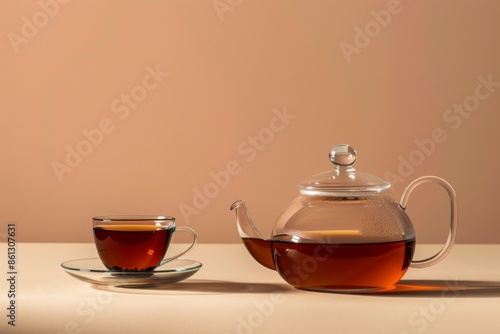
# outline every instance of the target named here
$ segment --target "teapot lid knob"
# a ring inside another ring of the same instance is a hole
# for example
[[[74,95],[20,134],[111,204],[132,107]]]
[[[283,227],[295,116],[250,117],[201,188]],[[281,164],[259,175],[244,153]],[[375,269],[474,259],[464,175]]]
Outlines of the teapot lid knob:
[[[357,158],[357,154],[353,147],[346,144],[340,144],[333,147],[330,151],[329,157],[331,161],[335,166],[333,170],[329,170],[315,175],[304,181],[299,184],[300,193],[303,195],[320,196],[347,196],[355,196],[352,194],[357,194],[378,193],[389,188],[390,184],[373,175],[355,170],[352,166]]]
[[[350,146],[346,144],[341,144],[334,146],[331,150],[329,154],[330,161],[334,164],[338,166],[350,166],[356,161],[357,155],[356,151]]]

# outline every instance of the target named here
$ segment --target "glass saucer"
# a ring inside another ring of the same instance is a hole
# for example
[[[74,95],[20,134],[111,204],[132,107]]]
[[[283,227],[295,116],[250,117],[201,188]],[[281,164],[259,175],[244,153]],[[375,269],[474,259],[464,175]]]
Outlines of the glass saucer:
[[[61,264],[62,268],[70,275],[85,282],[97,285],[112,285],[117,286],[121,285],[142,286],[153,286],[169,284],[181,281],[195,274],[202,266],[201,262],[187,259],[176,259],[168,262],[163,265],[156,268],[152,271],[133,272],[129,271],[108,271],[99,258],[89,258],[87,259],[81,259],[66,261]]]

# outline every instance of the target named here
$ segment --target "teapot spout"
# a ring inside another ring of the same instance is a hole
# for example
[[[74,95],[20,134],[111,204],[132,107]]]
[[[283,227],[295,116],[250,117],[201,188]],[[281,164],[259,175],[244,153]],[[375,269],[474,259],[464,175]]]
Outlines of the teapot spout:
[[[270,269],[275,270],[275,267],[271,247],[271,240],[265,237],[259,232],[255,226],[244,201],[238,200],[233,203],[230,208],[232,210],[236,210],[236,220],[239,234],[245,246],[254,259],[262,265]]]
[[[239,234],[241,238],[254,238],[258,239],[267,240],[268,239],[262,236],[255,226],[248,210],[246,204],[243,200],[238,200],[231,205],[230,210],[236,210],[236,220]]]

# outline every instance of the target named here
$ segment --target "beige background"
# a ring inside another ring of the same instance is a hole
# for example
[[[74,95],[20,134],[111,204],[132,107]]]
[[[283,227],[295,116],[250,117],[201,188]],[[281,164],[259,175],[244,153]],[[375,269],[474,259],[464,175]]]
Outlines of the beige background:
[[[76,242],[91,241],[91,217],[95,215],[160,213],[177,216],[179,225],[189,225],[198,231],[201,242],[238,242],[234,213],[229,211],[230,204],[239,198],[246,200],[258,227],[268,234],[278,213],[297,195],[296,184],[306,177],[332,168],[326,156],[333,145],[346,142],[358,149],[357,169],[369,172],[393,182],[392,195],[398,201],[406,184],[418,176],[433,174],[445,178],[455,187],[459,200],[459,243],[499,243],[500,229],[498,218],[498,163],[500,88],[500,4],[496,1],[293,1],[246,1],[238,0],[196,1],[39,1],[3,1],[0,6],[1,101],[0,234],[5,237],[7,222],[16,222],[19,241],[47,241]],[[447,234],[448,206],[445,193],[430,185],[416,191],[408,210],[416,226],[418,242],[442,242]],[[427,153],[419,151],[418,143],[426,143]],[[411,169],[404,169],[402,160],[411,164]],[[228,168],[232,174],[220,173]]]

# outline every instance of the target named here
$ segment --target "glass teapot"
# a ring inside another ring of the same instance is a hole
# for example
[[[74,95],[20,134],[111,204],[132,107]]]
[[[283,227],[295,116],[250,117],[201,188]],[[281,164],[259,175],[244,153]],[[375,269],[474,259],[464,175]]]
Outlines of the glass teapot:
[[[235,210],[239,234],[248,251],[261,264],[270,269],[276,270],[286,282],[297,288],[322,291],[363,292],[379,289],[389,289],[399,281],[409,267],[427,267],[440,261],[449,253],[455,240],[457,225],[457,204],[455,192],[449,183],[442,179],[434,176],[423,176],[410,183],[403,193],[401,203],[397,203],[386,194],[390,184],[370,174],[357,171],[352,167],[357,157],[356,151],[348,145],[342,144],[334,146],[330,153],[330,159],[334,166],[333,170],[318,174],[298,185],[300,194],[278,217],[273,229],[271,238],[266,238],[260,234],[253,223],[245,203],[240,200],[233,203],[230,210]],[[451,220],[448,238],[443,248],[432,257],[422,260],[413,260],[415,245],[415,234],[413,226],[405,210],[410,193],[418,186],[429,182],[437,183],[446,190],[450,198]]]

